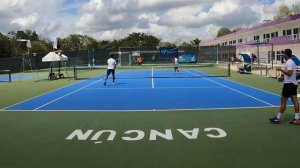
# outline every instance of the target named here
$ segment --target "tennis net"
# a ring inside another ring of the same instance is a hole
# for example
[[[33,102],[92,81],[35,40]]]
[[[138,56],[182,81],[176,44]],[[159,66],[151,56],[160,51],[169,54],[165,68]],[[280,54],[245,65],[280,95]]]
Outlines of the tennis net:
[[[179,65],[178,68],[179,72],[175,72],[174,65],[147,65],[139,67],[137,66],[120,66],[116,68],[116,79],[128,79],[151,78],[191,78],[214,77],[230,77],[230,64],[226,63],[221,63],[219,64],[205,64],[183,65]],[[106,66],[94,66],[90,67],[82,66],[74,66],[74,79],[92,79],[97,76],[101,75],[106,74]]]
[[[0,70],[0,82],[11,82],[11,71],[9,70]]]

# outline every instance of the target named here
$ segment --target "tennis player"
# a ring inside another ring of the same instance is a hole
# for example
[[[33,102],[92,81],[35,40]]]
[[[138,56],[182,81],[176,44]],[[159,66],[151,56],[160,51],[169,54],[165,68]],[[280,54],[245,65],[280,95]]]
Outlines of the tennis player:
[[[177,57],[174,57],[174,63],[173,61],[174,65],[174,70],[175,72],[179,72],[179,61]]]
[[[298,82],[296,79],[296,72],[297,68],[295,62],[291,59],[292,55],[292,51],[290,49],[286,49],[284,53],[284,57],[286,61],[286,63],[283,69],[279,67],[276,67],[276,70],[282,72],[284,75],[284,82],[285,82],[282,90],[281,101],[281,106],[279,110],[279,112],[276,117],[272,118],[270,118],[270,121],[275,124],[280,124],[281,120],[283,114],[286,109],[286,104],[288,99],[291,98],[292,101],[294,105],[295,115],[295,116],[294,120],[289,123],[295,125],[300,125],[299,114],[299,104],[297,98],[297,94]]]
[[[104,84],[105,87],[108,78],[111,73],[113,77],[113,86],[115,83],[115,74],[116,64],[116,60],[114,59],[114,55],[111,55],[111,59],[110,57],[107,61],[108,66],[107,67],[107,72]]]
[[[140,55],[137,59],[138,66],[141,67],[142,63],[142,57]]]

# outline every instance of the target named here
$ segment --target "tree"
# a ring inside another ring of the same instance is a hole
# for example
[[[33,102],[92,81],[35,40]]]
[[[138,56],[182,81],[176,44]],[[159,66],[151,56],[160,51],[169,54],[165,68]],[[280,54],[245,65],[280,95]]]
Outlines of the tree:
[[[101,48],[110,48],[111,44],[111,42],[107,40],[102,40],[104,41],[99,41],[98,44],[98,46],[96,47]]]
[[[232,33],[230,29],[226,27],[221,27],[218,31],[217,37],[219,37]]]
[[[201,40],[197,38],[195,39],[190,42],[192,46],[197,47],[198,47],[201,42]]]
[[[294,6],[293,4],[292,10],[293,14],[300,14],[300,4],[295,4]]]
[[[132,33],[127,36],[129,37],[124,37],[126,38],[120,40],[121,45],[124,47],[137,47],[142,46],[140,47],[151,46],[158,46],[161,40],[158,38],[154,36],[145,34],[146,33]]]
[[[51,50],[51,49],[48,48],[47,44],[46,44],[42,41],[33,41],[31,42],[32,46],[31,51],[33,53],[45,53]]]
[[[181,47],[185,47],[190,48],[188,47],[193,47],[192,42],[191,44],[192,40],[189,44],[189,42],[184,42],[178,46]]]
[[[292,8],[291,10],[288,6],[284,5],[281,5],[279,8],[279,14],[273,18],[275,19],[273,20],[277,20],[282,19],[292,14],[293,14]]]
[[[16,36],[17,39],[29,39],[29,38],[28,34],[23,31],[17,31]]]
[[[10,41],[8,37],[3,35],[3,34],[0,33],[0,58],[3,58],[10,57],[11,49],[12,51],[12,46]]]
[[[159,45],[161,47],[173,48],[178,47],[174,44],[169,42],[160,42]]]
[[[39,35],[37,35],[37,33],[35,31],[27,30],[25,32],[28,37],[29,40],[32,41],[39,41]]]
[[[231,32],[238,32],[244,29],[242,27],[238,27],[236,28]]]
[[[74,51],[85,50],[97,49],[98,47],[98,41],[95,39],[91,37],[86,35],[76,34],[72,34],[65,38],[63,38],[59,40],[60,48],[63,50],[70,50]]]

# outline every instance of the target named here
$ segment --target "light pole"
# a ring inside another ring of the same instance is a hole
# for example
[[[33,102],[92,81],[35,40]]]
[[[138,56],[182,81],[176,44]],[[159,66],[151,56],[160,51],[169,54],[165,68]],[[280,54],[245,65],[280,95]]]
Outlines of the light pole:
[[[122,66],[121,60],[122,62],[121,57],[121,53],[122,55],[121,51],[121,47],[120,46],[118,51],[119,59],[120,64],[119,62],[120,66]]]
[[[217,59],[216,64],[219,64],[219,59],[218,61],[219,53],[219,48],[217,44]]]
[[[141,42],[140,38],[141,34],[139,34],[139,56],[141,56]]]

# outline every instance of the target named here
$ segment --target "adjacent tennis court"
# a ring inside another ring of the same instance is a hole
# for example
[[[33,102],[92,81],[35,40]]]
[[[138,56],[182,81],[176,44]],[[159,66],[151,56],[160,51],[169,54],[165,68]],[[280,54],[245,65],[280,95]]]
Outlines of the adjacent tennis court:
[[[120,70],[116,75],[117,79],[114,85],[110,78],[106,86],[103,85],[103,74],[97,76],[65,87],[39,96],[11,106],[3,110],[36,110],[65,111],[141,111],[164,110],[189,110],[212,109],[227,109],[272,107],[279,106],[279,96],[268,92],[238,83],[193,69],[182,69],[179,73],[175,73],[172,69],[142,70],[138,69],[129,71],[124,71]]]

